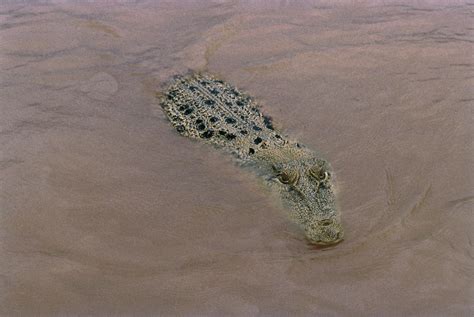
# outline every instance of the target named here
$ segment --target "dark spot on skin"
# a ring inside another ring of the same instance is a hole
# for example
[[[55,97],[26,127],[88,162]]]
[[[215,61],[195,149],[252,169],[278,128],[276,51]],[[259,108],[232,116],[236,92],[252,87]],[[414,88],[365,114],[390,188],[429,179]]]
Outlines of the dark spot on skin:
[[[261,128],[256,125],[254,125],[253,128],[255,131],[262,131],[262,128]]]
[[[236,103],[237,105],[241,107],[245,105],[242,101],[238,100]]]
[[[229,140],[232,140],[236,138],[236,135],[232,134],[229,134],[225,137]]]
[[[230,92],[231,94],[235,96],[239,96],[241,94],[239,92],[234,89],[233,88]]]
[[[207,86],[209,83],[206,81],[202,81],[204,80],[198,82],[200,83],[200,84],[204,86]]]
[[[244,115],[240,115],[240,118],[243,120],[245,120],[245,116]]]
[[[208,120],[212,123],[214,123],[218,121],[218,118],[216,117],[212,117]]]
[[[167,97],[169,98],[167,99],[172,99],[177,96],[177,92],[179,91],[174,90],[169,92]]]
[[[272,123],[271,118],[269,116],[265,116],[263,117],[264,119],[264,123],[267,128],[272,130],[274,129]]]
[[[232,103],[228,101],[226,101],[225,104],[230,107],[232,106]]]
[[[209,106],[211,106],[215,104],[215,101],[210,99],[206,100],[205,99],[204,103]]]
[[[213,130],[209,130],[205,131],[205,132],[201,134],[201,137],[206,138],[211,138],[213,136],[214,132]]]
[[[198,119],[194,122],[197,124],[199,124],[203,122],[203,120],[202,119]]]
[[[277,134],[276,133],[275,138],[281,139],[281,136]]]
[[[178,108],[179,111],[183,111],[189,107],[187,105],[183,105]]]
[[[228,117],[225,119],[226,123],[232,124],[236,123],[236,120],[233,118]]]
[[[225,134],[226,136],[227,132],[223,130],[219,130],[219,134],[224,136]]]
[[[296,146],[299,148],[301,148],[301,145],[298,143],[296,143]]]
[[[205,124],[202,123],[198,125],[197,128],[197,129],[201,131],[205,129],[206,128]]]
[[[244,130],[241,130],[240,133],[244,135],[248,134],[248,131]]]
[[[258,137],[254,139],[254,143],[257,144],[261,143],[263,141],[262,138]]]
[[[189,90],[194,91],[198,90],[197,89],[197,87],[193,86],[189,86]]]
[[[249,154],[254,154],[255,152],[256,151],[252,148],[249,148]]]
[[[177,131],[181,133],[185,131],[185,127],[182,125],[180,125],[176,127]]]
[[[251,109],[251,110],[257,113],[260,111],[256,108],[254,107],[252,108]]]
[[[193,108],[189,108],[185,110],[184,113],[186,115],[192,114],[191,113],[195,110]]]
[[[214,95],[218,95],[219,94],[219,90],[218,90],[214,88],[215,89],[213,89],[209,92]]]

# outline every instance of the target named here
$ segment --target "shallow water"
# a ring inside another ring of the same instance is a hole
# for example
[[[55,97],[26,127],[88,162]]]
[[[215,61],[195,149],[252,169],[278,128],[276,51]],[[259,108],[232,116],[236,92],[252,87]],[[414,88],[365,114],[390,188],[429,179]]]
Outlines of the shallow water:
[[[195,2],[106,2],[92,4],[7,2],[0,6],[0,190],[0,287],[2,315],[246,315],[313,315],[336,316],[381,315],[467,316],[473,314],[473,128],[473,5],[458,1],[374,2],[252,2],[217,1],[199,5]],[[190,69],[211,71],[251,94],[286,132],[327,157],[336,171],[340,206],[347,239],[333,248],[318,250],[307,244],[298,229],[288,221],[283,210],[252,173],[238,168],[227,155],[176,134],[159,109],[155,95],[170,76]]]

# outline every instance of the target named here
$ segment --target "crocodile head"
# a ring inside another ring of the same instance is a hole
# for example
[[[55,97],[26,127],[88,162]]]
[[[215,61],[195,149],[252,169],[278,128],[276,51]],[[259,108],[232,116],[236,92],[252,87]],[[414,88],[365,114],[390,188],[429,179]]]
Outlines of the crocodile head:
[[[322,245],[329,245],[337,243],[343,239],[343,229],[341,225],[339,212],[336,207],[334,189],[332,182],[332,176],[328,163],[324,160],[317,158],[308,158],[310,159],[296,160],[283,163],[276,163],[272,165],[273,173],[272,181],[277,188],[284,204],[288,208],[299,223],[303,224],[307,239],[313,244]]]

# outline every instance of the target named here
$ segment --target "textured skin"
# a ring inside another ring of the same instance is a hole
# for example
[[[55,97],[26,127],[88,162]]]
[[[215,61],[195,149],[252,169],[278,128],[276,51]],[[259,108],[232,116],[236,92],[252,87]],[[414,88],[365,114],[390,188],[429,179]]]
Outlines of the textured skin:
[[[270,117],[262,115],[252,98],[225,82],[207,74],[192,74],[187,76],[177,76],[162,95],[161,105],[173,125],[181,135],[200,140],[215,146],[233,154],[243,166],[253,167],[269,186],[279,194],[292,219],[303,227],[309,241],[316,244],[325,245],[333,244],[342,240],[343,232],[338,211],[336,207],[330,168],[326,161],[316,156],[314,152],[294,141],[290,140],[275,129]]]

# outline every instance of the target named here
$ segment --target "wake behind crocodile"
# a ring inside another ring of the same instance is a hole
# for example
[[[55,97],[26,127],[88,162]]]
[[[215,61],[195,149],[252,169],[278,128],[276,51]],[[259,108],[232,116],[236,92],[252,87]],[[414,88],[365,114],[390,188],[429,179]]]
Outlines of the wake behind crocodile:
[[[320,245],[330,245],[343,240],[343,231],[340,219],[340,214],[336,206],[332,173],[329,163],[313,151],[290,138],[274,127],[271,117],[261,113],[260,108],[253,98],[230,84],[211,75],[194,73],[183,76],[176,76],[162,94],[161,105],[172,124],[181,135],[210,144],[231,154],[242,167],[252,167],[265,182],[271,190],[277,192],[291,219],[302,227],[308,240],[312,243]]]

